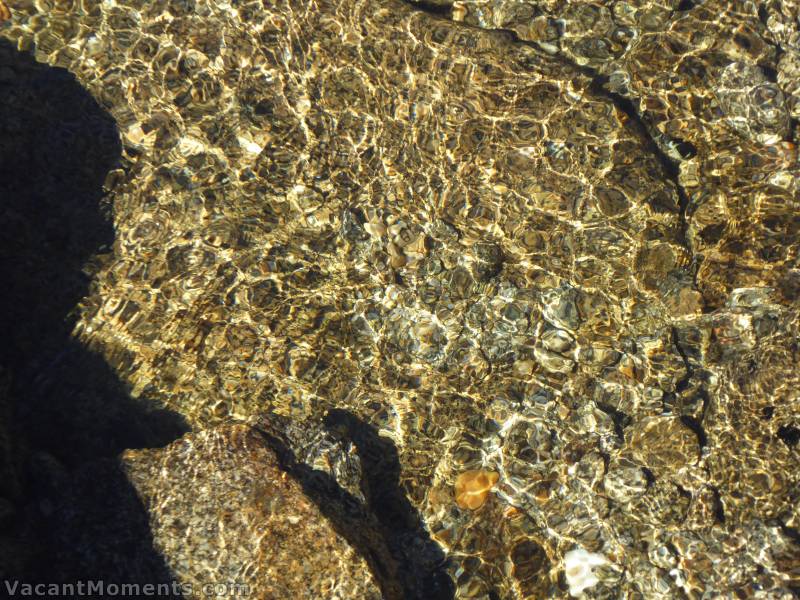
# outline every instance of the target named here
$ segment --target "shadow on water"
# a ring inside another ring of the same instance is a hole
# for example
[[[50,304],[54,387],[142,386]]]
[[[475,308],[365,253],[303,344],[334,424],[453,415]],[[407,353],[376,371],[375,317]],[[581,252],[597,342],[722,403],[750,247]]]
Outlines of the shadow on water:
[[[449,600],[454,598],[454,586],[446,571],[446,558],[442,550],[429,536],[419,515],[405,495],[400,484],[400,464],[397,449],[391,441],[380,436],[377,429],[345,410],[333,409],[325,416],[324,426],[336,436],[355,445],[361,465],[361,493],[365,499],[365,504],[340,486],[332,476],[298,461],[291,447],[276,431],[282,429],[279,417],[272,416],[264,421],[262,433],[278,456],[284,469],[301,484],[304,490],[343,537],[367,560],[386,600]]]
[[[89,259],[109,250],[115,238],[109,207],[104,204],[103,184],[109,170],[120,164],[121,147],[115,122],[67,71],[37,63],[32,57],[0,39],[0,302],[0,578],[17,577],[30,581],[66,581],[78,579],[102,579],[108,582],[172,583],[172,578],[163,560],[153,548],[146,513],[115,458],[123,449],[163,446],[189,430],[181,416],[131,398],[108,364],[70,336],[74,321],[70,313],[89,290],[90,276],[83,272]]]

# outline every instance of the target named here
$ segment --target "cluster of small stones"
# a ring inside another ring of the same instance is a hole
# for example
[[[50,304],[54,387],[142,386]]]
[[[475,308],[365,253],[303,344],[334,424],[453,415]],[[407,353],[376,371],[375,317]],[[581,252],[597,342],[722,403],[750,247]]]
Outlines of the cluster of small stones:
[[[734,288],[770,285],[784,290],[789,299],[795,297],[798,284],[796,243],[787,243],[797,234],[796,203],[800,188],[797,176],[796,122],[800,115],[800,5],[795,1],[772,0],[763,2],[717,0],[604,2],[573,2],[566,0],[462,0],[451,3],[452,19],[482,28],[511,30],[519,39],[586,69],[611,93],[629,100],[661,149],[679,168],[678,180],[686,198],[687,239],[698,262],[698,286],[710,307],[720,308]]]
[[[269,412],[300,421],[342,407],[375,426],[398,447],[401,486],[447,555],[458,598],[567,598],[564,556],[599,556],[586,597],[789,597],[800,588],[800,517],[798,325],[798,173],[796,148],[800,45],[796,2],[565,2],[461,1],[434,16],[398,0],[284,0],[272,3],[192,0],[16,1],[1,34],[48,63],[69,69],[116,119],[124,147],[123,163],[106,181],[115,209],[116,244],[95,265],[95,287],[82,305],[76,335],[103,355],[134,391],[184,415],[199,430]],[[170,494],[152,507],[154,523],[164,522]]]

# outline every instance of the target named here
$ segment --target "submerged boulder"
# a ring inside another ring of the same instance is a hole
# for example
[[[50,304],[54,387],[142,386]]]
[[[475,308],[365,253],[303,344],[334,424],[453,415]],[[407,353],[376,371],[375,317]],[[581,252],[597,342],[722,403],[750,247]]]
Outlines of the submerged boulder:
[[[279,458],[261,431],[238,423],[188,435],[165,448],[130,451],[122,456],[123,467],[149,512],[154,545],[162,554],[187,597],[205,593],[204,586],[213,585],[216,594],[225,587],[225,595],[245,594],[261,598],[382,598],[380,588],[367,562],[337,530],[303,489],[303,485],[281,468]]]

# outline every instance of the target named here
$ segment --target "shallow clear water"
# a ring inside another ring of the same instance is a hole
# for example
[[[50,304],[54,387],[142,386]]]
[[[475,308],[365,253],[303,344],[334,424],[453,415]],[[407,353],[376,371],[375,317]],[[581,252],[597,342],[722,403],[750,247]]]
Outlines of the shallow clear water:
[[[116,230],[112,249],[92,269],[93,286],[79,308],[75,337],[103,356],[137,399],[176,411],[197,431],[271,412],[302,422],[341,407],[373,425],[398,448],[401,488],[449,559],[458,598],[565,597],[564,555],[579,548],[603,557],[590,597],[788,597],[797,590],[798,266],[797,72],[799,60],[797,4],[726,2],[455,2],[449,10],[394,1],[126,2],[9,2],[13,16],[0,33],[44,62],[69,69],[116,121],[124,152],[106,182]],[[471,477],[478,481],[476,495],[457,501]],[[196,578],[196,567],[175,566],[179,577]]]

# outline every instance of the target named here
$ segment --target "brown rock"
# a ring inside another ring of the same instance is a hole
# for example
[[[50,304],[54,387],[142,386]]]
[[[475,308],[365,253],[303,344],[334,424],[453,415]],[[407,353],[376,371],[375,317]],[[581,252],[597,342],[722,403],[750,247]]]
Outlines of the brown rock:
[[[276,455],[258,431],[245,425],[232,425],[188,435],[163,449],[128,451],[123,456],[124,468],[148,510],[155,547],[163,554],[177,581],[198,593],[206,583],[247,586],[249,597],[270,599],[299,598],[381,599],[381,592],[366,562],[337,532],[303,490],[301,484],[281,470]]]
[[[630,445],[635,457],[643,463],[658,476],[673,474],[686,465],[694,464],[698,461],[700,454],[699,440],[695,432],[681,422],[681,418],[670,416],[645,418],[637,424],[631,436]]]
[[[483,506],[487,499],[489,493],[499,479],[499,474],[493,471],[483,470],[470,470],[462,473],[457,477],[455,485],[455,495],[458,506],[465,509],[475,510]]]

